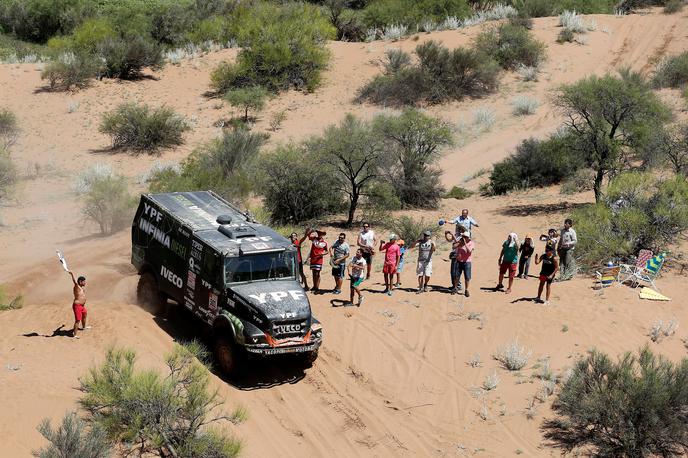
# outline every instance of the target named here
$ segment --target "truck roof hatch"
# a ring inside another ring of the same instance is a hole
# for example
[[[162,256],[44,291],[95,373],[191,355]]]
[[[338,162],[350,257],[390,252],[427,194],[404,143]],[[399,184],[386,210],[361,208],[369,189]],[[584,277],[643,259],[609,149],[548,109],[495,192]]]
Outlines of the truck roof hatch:
[[[220,225],[218,228],[218,231],[226,236],[231,239],[237,239],[249,237],[256,237],[256,232],[250,227],[241,226],[237,227],[237,226]]]

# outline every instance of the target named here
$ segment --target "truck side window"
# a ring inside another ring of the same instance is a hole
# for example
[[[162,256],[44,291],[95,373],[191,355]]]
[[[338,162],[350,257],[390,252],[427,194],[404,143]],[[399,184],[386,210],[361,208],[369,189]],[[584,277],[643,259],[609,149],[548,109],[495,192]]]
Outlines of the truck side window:
[[[205,247],[203,251],[202,274],[205,279],[211,280],[213,284],[217,285],[221,276],[221,272],[220,257],[212,250],[206,247]]]

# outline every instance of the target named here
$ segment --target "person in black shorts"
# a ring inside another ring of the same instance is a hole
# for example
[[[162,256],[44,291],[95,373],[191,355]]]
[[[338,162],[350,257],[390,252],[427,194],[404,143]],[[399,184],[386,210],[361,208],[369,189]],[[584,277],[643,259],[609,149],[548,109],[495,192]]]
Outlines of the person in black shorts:
[[[544,302],[545,306],[549,303],[551,288],[551,284],[554,279],[556,274],[559,270],[559,263],[554,253],[554,247],[547,245],[545,253],[541,256],[535,255],[535,265],[542,263],[541,271],[539,277],[539,281],[538,292],[536,302],[543,303],[541,296],[546,283],[546,299]]]

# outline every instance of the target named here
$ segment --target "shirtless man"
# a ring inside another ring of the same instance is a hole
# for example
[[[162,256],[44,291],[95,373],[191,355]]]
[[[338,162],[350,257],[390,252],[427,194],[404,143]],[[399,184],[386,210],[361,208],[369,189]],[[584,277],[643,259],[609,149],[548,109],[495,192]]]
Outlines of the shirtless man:
[[[73,329],[73,337],[78,339],[78,330],[89,329],[86,325],[87,311],[85,307],[86,297],[85,289],[86,285],[86,278],[82,276],[75,279],[73,272],[69,271],[69,273],[73,282],[73,292],[74,298],[72,307],[75,318],[75,321]],[[79,328],[79,323],[81,323],[81,328]]]

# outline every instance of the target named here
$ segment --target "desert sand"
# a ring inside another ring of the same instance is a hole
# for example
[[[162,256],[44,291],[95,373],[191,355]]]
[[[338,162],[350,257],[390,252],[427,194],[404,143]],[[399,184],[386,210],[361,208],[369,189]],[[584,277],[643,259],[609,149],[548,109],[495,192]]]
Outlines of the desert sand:
[[[496,283],[499,247],[509,231],[537,236],[549,227],[559,227],[570,208],[593,200],[591,192],[565,197],[555,188],[492,198],[474,196],[464,201],[444,200],[440,210],[407,212],[430,221],[458,215],[465,206],[478,221],[471,297],[452,296],[438,289],[423,295],[398,290],[393,297],[383,296],[380,269],[364,287],[369,290],[363,307],[332,307],[330,295],[310,296],[315,316],[324,324],[324,343],[315,366],[303,372],[286,363],[256,365],[254,373],[231,383],[214,374],[212,383],[231,406],[244,405],[250,418],[243,424],[227,428],[244,442],[244,456],[481,456],[555,456],[559,451],[545,446],[538,426],[551,415],[550,401],[532,401],[541,386],[532,367],[547,357],[554,372],[561,375],[593,346],[615,356],[649,343],[655,351],[676,361],[685,355],[682,330],[658,343],[651,343],[647,332],[655,320],[686,322],[684,274],[675,266],[658,281],[662,292],[674,300],[666,303],[639,300],[638,291],[621,285],[601,292],[592,289],[592,279],[581,276],[570,282],[554,284],[552,303],[546,307],[528,300],[537,293],[536,279],[517,280],[512,295],[488,291]],[[25,296],[25,308],[0,314],[0,457],[25,457],[45,443],[35,428],[43,417],[59,420],[66,411],[77,409],[79,377],[101,360],[107,347],[118,344],[136,349],[142,367],[162,367],[163,357],[176,341],[192,334],[177,312],[157,319],[134,304],[136,273],[130,263],[130,237],[127,230],[102,238],[94,225],[84,221],[72,185],[76,173],[97,163],[108,164],[131,179],[132,189],[145,190],[140,178],[157,162],[179,161],[201,143],[219,135],[218,121],[230,117],[230,109],[217,99],[205,97],[212,66],[235,55],[236,50],[225,50],[181,62],[136,82],[101,81],[77,93],[41,92],[40,65],[0,65],[0,105],[16,113],[22,132],[12,154],[26,176],[9,205],[0,209],[4,225],[0,227],[0,284]],[[444,183],[476,189],[486,177],[468,178],[511,153],[523,138],[544,136],[558,128],[562,119],[550,104],[551,89],[591,74],[604,74],[625,66],[648,73],[663,56],[687,49],[687,13],[668,16],[656,12],[622,17],[595,15],[598,30],[586,33],[587,44],[556,44],[557,18],[536,19],[533,33],[548,45],[548,59],[537,82],[525,83],[515,74],[506,74],[498,94],[426,109],[452,123],[470,122],[473,110],[483,105],[496,111],[497,121],[492,130],[446,152],[441,162]],[[383,109],[351,102],[358,88],[380,70],[376,63],[390,46],[412,51],[416,44],[433,38],[451,47],[468,44],[481,26],[469,29],[417,35],[394,43],[331,43],[332,61],[321,88],[310,94],[290,92],[271,100],[254,129],[266,131],[271,114],[285,109],[288,116],[281,129],[271,134],[270,143],[303,139],[342,119],[347,111],[369,119]],[[187,117],[194,125],[182,147],[154,156],[110,153],[108,138],[97,131],[101,114],[125,101],[166,104]],[[71,325],[71,284],[53,255],[61,248],[75,272],[88,276],[90,329],[77,342],[64,334]],[[492,356],[501,346],[515,340],[533,352],[527,368],[515,374],[502,369]],[[448,243],[440,241],[431,285],[449,286]],[[538,98],[540,106],[534,116],[512,117],[510,100],[521,93]],[[415,251],[408,252],[402,289],[414,286]],[[501,380],[496,390],[480,395],[477,388],[495,371]],[[674,91],[664,91],[661,96],[676,109],[683,103]],[[482,368],[467,365],[477,352],[481,356]],[[326,274],[322,285],[329,288],[334,281]],[[467,319],[479,313],[483,320]]]

